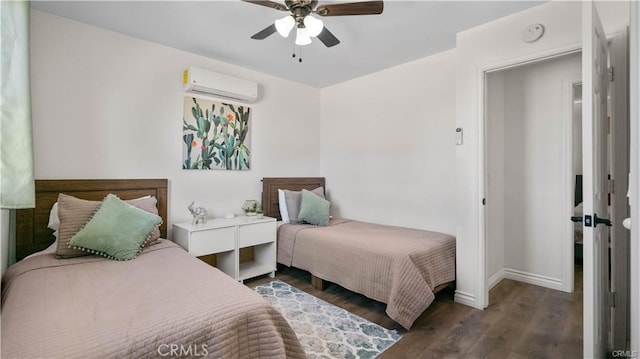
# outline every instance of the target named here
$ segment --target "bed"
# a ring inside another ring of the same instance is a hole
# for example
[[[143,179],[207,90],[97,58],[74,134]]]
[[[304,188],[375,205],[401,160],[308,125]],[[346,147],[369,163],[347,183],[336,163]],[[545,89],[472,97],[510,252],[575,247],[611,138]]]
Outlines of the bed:
[[[16,253],[21,257],[27,257],[9,268],[2,282],[2,358],[41,357],[53,358],[126,357],[195,356],[256,358],[269,357],[304,358],[304,353],[294,333],[285,320],[270,304],[255,293],[218,270],[193,257],[171,241],[160,239],[158,244],[147,246],[137,258],[127,261],[115,261],[94,255],[60,260],[48,247],[56,239],[47,225],[50,210],[60,192],[84,199],[100,200],[111,192],[127,200],[147,195],[155,196],[158,201],[158,212],[166,220],[160,230],[162,238],[166,238],[167,180],[52,180],[36,181],[36,209],[20,210],[18,216]]]
[[[350,290],[387,304],[386,313],[407,330],[435,298],[434,293],[447,286],[452,285],[455,279],[455,238],[449,234],[369,223],[341,218],[332,218],[327,226],[316,226],[305,224],[280,224],[278,228],[278,263],[311,272],[312,284],[321,290],[326,281],[336,283]],[[263,178],[263,207],[267,216],[281,219],[278,190],[285,189],[295,191],[310,190],[326,186],[323,177],[281,178]]]

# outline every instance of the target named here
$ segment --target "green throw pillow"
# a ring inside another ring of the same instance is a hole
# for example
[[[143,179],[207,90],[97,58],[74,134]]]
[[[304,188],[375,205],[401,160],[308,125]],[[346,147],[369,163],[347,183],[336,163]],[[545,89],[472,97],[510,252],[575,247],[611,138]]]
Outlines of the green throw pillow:
[[[109,194],[89,222],[69,240],[69,247],[117,260],[132,260],[139,254],[144,244],[155,227],[162,223],[161,217],[138,208],[123,201],[113,194]]]
[[[303,189],[302,191],[301,208],[298,217],[301,220],[307,223],[325,227],[329,222],[330,202],[318,196],[310,191]]]

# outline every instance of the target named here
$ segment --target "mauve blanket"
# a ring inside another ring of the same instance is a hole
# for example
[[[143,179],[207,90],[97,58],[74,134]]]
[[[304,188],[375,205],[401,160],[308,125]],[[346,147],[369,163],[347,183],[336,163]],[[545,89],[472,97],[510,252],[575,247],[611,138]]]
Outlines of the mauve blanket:
[[[304,358],[305,354],[295,334],[286,321],[270,304],[255,293],[218,270],[198,260],[170,241],[162,240],[159,244],[147,247],[139,257],[131,261],[117,262],[94,256],[59,260],[52,254],[37,255],[17,263],[8,270],[2,285],[2,358],[147,358],[179,355],[185,357],[205,356],[219,358]]]
[[[405,328],[409,329],[418,316],[431,304],[435,297],[432,290],[437,286],[455,280],[455,238],[449,234],[407,228],[375,224],[343,219],[331,219],[329,226],[321,227],[306,225],[281,224],[278,231],[278,263],[306,270],[318,277],[338,284],[350,290],[387,304],[386,313]]]

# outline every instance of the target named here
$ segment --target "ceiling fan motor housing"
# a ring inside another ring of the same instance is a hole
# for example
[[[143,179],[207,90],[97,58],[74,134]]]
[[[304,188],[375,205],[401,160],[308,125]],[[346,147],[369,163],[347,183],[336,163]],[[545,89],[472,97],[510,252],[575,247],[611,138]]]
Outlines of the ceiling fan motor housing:
[[[313,10],[317,4],[318,0],[286,0],[285,3],[295,20],[298,28],[304,28],[304,18],[310,14]]]
[[[285,5],[286,5],[288,9],[293,10],[294,8],[305,7],[309,9],[309,12],[315,8],[318,2],[317,0],[285,0]]]

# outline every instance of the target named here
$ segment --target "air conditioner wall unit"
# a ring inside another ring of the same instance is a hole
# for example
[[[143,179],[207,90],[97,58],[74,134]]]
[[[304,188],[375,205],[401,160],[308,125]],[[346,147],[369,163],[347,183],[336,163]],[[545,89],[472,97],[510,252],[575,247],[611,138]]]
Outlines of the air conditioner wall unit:
[[[183,79],[184,90],[200,93],[251,103],[255,102],[258,97],[258,85],[256,82],[234,77],[192,66],[184,70]]]

